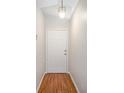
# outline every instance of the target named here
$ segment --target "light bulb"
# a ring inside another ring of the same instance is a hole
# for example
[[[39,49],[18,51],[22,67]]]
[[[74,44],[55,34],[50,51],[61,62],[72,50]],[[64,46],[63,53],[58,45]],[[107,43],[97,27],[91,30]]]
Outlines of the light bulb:
[[[64,7],[60,7],[59,10],[59,16],[60,18],[64,18],[65,16],[65,8]]]
[[[60,11],[59,13],[59,17],[62,18],[66,17],[65,16],[65,12],[64,11]]]

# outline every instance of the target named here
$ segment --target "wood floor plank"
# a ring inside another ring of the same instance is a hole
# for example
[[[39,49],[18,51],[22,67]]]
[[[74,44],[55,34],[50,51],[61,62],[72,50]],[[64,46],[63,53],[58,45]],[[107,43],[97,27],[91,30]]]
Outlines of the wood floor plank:
[[[77,93],[76,89],[73,83],[69,74],[65,73],[49,73],[45,74],[45,75],[43,79],[42,83],[39,89],[38,93]]]

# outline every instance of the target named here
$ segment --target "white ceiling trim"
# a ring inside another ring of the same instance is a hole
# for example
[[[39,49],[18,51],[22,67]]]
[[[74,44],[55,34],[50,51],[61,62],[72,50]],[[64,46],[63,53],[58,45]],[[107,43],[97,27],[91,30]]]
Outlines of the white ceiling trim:
[[[77,0],[72,8],[72,10],[70,14],[69,18],[71,18],[78,4],[79,0]]]

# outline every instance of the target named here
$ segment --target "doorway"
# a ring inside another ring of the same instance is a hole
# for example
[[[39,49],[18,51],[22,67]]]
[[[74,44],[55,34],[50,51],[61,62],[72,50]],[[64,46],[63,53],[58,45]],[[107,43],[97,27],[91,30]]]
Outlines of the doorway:
[[[47,49],[46,53],[47,51],[46,56],[46,60],[47,66],[46,64],[46,69],[48,73],[66,73],[68,70],[67,66],[68,62],[67,60],[68,56],[67,58],[68,41],[68,31],[48,31],[46,35],[47,35],[46,38],[46,44],[47,48],[46,51]]]

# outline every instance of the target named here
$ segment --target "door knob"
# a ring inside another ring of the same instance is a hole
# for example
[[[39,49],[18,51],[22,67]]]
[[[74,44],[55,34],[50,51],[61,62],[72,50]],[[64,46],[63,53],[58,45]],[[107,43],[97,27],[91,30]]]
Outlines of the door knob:
[[[64,55],[67,55],[65,52]]]

